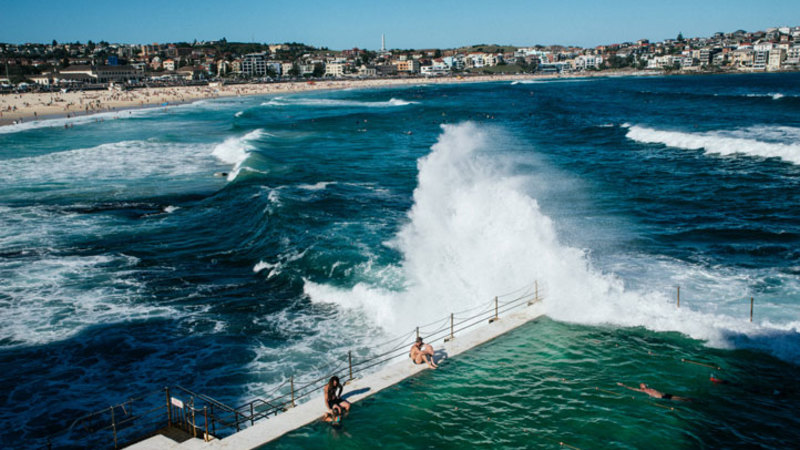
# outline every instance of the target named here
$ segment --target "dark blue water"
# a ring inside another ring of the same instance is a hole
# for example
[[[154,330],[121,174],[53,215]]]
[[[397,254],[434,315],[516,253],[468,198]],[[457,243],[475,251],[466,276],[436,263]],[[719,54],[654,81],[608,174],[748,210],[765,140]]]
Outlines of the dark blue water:
[[[545,292],[548,316],[560,321],[679,332],[719,349],[751,349],[790,364],[798,364],[800,204],[800,75],[754,75],[600,79],[521,83],[494,83],[310,93],[275,97],[230,98],[177,107],[107,115],[64,129],[62,120],[0,129],[0,364],[2,443],[10,448],[38,442],[79,415],[123,401],[131,395],[178,383],[233,404],[267,393],[294,374],[307,380],[323,373],[350,348],[361,358],[374,352],[375,342],[538,280]],[[757,299],[753,324],[748,320],[749,297]],[[681,310],[674,308],[677,285],[681,285]]]

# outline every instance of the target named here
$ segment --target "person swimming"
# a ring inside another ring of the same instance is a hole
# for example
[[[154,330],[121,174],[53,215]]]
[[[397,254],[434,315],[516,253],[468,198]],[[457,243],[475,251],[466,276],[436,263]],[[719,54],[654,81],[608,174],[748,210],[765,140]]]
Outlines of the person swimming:
[[[649,387],[644,383],[640,383],[639,388],[631,387],[619,382],[616,384],[631,390],[644,393],[654,398],[658,398],[667,400],[682,401],[692,401],[691,399],[682,397],[675,396],[671,394],[662,392],[655,389]]]

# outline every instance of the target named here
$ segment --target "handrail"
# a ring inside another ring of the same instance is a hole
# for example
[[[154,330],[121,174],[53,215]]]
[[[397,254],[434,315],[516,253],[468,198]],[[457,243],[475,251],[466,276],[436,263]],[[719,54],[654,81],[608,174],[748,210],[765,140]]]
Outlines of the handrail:
[[[271,398],[257,397],[237,407],[232,407],[207,395],[198,393],[179,385],[172,388],[189,396],[190,402],[179,402],[180,407],[172,407],[171,403],[177,401],[171,396],[169,387],[131,398],[117,405],[102,409],[75,419],[67,428],[50,436],[50,440],[61,435],[69,435],[80,424],[110,413],[112,424],[90,429],[84,424],[84,430],[90,434],[111,429],[114,434],[114,446],[117,447],[118,430],[138,420],[158,414],[167,414],[169,425],[175,419],[175,426],[188,426],[196,437],[198,430],[205,432],[205,438],[217,433],[217,424],[235,431],[292,407],[299,401],[324,388],[326,383],[319,384],[335,374],[345,379],[347,373],[353,378],[373,368],[405,355],[413,342],[414,334],[425,332],[427,342],[445,341],[456,334],[489,320],[490,323],[502,313],[541,301],[543,292],[535,282],[494,298],[487,302],[482,302],[395,337],[373,348],[390,347],[359,361],[353,361],[348,352],[347,361],[333,360],[325,366],[326,375],[316,377],[295,388],[294,384],[296,380],[292,377],[271,390],[267,395],[280,392],[291,382],[290,390]],[[133,415],[132,404],[166,392],[166,401],[155,407],[151,407]],[[197,413],[201,413],[203,429],[197,425]],[[118,419],[114,409],[121,409],[124,414]],[[202,402],[205,406],[199,409],[194,400]],[[504,299],[516,295],[510,299]]]

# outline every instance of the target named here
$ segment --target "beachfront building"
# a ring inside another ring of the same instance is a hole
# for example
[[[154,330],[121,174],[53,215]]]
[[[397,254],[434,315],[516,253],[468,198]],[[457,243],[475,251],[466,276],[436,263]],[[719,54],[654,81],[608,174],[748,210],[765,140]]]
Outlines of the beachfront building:
[[[736,68],[748,68],[752,67],[755,53],[752,48],[740,48],[731,52],[731,64]]]
[[[358,76],[361,77],[373,77],[377,76],[377,69],[373,66],[361,65],[358,69]]]
[[[420,71],[421,75],[429,77],[432,76],[439,76],[446,75],[450,71],[442,68],[440,66],[426,65],[420,67]]]
[[[787,52],[786,64],[790,64],[795,65],[800,64],[800,44],[796,44],[789,48]]]
[[[71,80],[71,82],[97,82],[101,83],[139,81],[144,77],[143,67],[138,68],[130,65],[104,66],[74,65],[61,69],[55,78],[62,80]]]
[[[116,66],[99,66],[94,68],[94,73],[98,82],[102,83],[117,82],[139,81],[143,78],[144,74],[132,66],[128,65],[120,65]]]
[[[222,59],[217,62],[216,66],[216,70],[217,76],[223,76],[227,74],[231,71],[231,63],[226,60]]]
[[[377,74],[381,76],[392,76],[397,75],[398,69],[396,65],[392,64],[379,64],[375,66]]]
[[[291,72],[294,66],[294,62],[287,62],[285,61],[280,63],[280,70],[278,73],[282,76],[287,76],[291,75]]]
[[[325,64],[325,76],[336,77],[336,78],[344,76],[346,66],[346,62],[340,61],[330,62]]]
[[[669,68],[673,68],[675,64],[675,58],[671,55],[664,55],[662,56],[656,56],[648,60],[646,68],[651,69],[663,70]]]
[[[394,64],[398,73],[419,73],[420,69],[420,65],[419,61],[413,59],[407,60],[403,60],[395,61]]]
[[[580,55],[574,59],[575,70],[579,71],[588,70],[598,70],[601,66],[603,62],[603,57],[599,55]]]
[[[787,56],[786,51],[782,48],[775,47],[768,52],[767,70],[772,71],[780,70],[782,67],[782,65]]]
[[[171,71],[169,72],[175,71],[176,67],[176,62],[172,59],[167,59],[163,61],[162,65],[165,71]]]
[[[177,74],[183,79],[189,81],[196,81],[205,79],[207,73],[205,68],[201,66],[185,66],[178,69]]]
[[[251,53],[243,56],[241,62],[241,73],[246,76],[265,76],[267,73],[267,54],[263,52],[261,53]]]
[[[770,51],[774,48],[774,44],[771,42],[762,42],[757,43],[753,45],[754,55],[752,69],[756,71],[761,71],[766,70],[769,59],[769,55]]]
[[[754,51],[752,69],[755,71],[761,71],[765,70],[769,59],[769,51]]]
[[[313,75],[315,67],[314,64],[302,63],[304,64],[298,64],[298,66],[299,72],[301,76],[309,76]]]

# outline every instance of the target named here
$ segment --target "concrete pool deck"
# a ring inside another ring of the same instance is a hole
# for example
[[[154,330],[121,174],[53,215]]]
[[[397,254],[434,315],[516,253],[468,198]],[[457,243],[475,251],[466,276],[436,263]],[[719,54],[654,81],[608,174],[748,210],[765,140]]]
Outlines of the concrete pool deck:
[[[279,438],[288,433],[320,419],[327,410],[321,394],[284,412],[222,439],[206,442],[202,439],[197,438],[178,443],[162,435],[158,435],[126,448],[135,450],[190,449],[206,450],[223,449],[251,449],[260,447]],[[436,356],[437,363],[456,356],[505,334],[543,315],[541,302],[501,316],[499,319],[462,334],[441,345],[437,345]],[[426,366],[413,364],[410,359],[405,358],[361,378],[356,378],[346,384],[343,397],[353,404],[400,382],[424,370],[430,370]],[[448,370],[446,366],[437,370]]]

